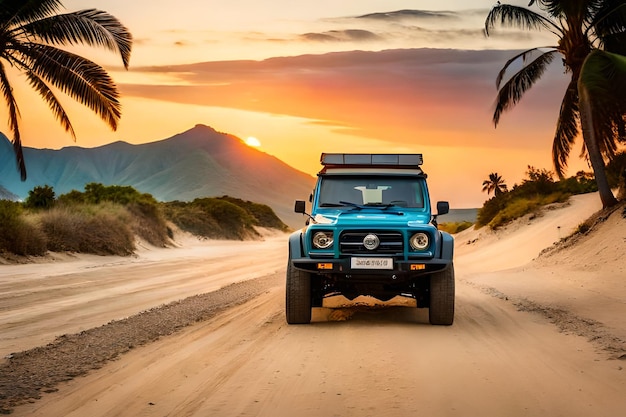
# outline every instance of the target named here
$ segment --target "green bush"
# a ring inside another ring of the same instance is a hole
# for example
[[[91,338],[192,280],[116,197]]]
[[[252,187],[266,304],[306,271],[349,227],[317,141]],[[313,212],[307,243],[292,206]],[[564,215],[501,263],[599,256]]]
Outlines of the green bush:
[[[220,197],[220,199],[236,205],[244,209],[247,213],[253,217],[255,221],[255,225],[262,227],[273,228],[279,230],[286,231],[288,230],[288,226],[284,224],[272,209],[272,208],[266,205],[242,200],[242,199],[226,196]]]
[[[478,228],[488,225],[491,229],[496,229],[515,219],[537,210],[542,206],[557,202],[565,202],[573,194],[579,194],[596,191],[597,187],[593,175],[582,171],[578,172],[574,177],[557,181],[553,181],[553,175],[550,171],[543,169],[537,169],[529,165],[526,173],[528,178],[524,180],[521,185],[516,185],[509,191],[493,197],[485,202],[478,212],[476,226]]]
[[[27,199],[25,201],[24,205],[29,208],[40,209],[47,209],[53,206],[55,202],[55,193],[52,187],[45,185],[43,186],[37,186],[33,188],[33,190],[29,191]]]
[[[237,239],[241,240],[259,235],[254,226],[273,228],[284,231],[288,230],[287,226],[278,218],[270,207],[264,205],[226,196],[218,198],[198,198],[191,202],[182,202],[178,201],[163,203],[163,211],[167,219],[177,225],[180,229],[201,237],[221,239]]]
[[[456,234],[471,227],[475,224],[466,220],[461,222],[457,222],[439,223],[438,229],[446,232],[452,234]]]
[[[554,192],[548,195],[538,195],[532,198],[525,198],[521,197],[515,198],[510,198],[506,205],[488,222],[489,227],[494,230],[510,222],[527,214],[536,212],[542,207],[554,203],[559,203],[567,201],[570,195],[568,193],[560,192]]]
[[[76,204],[87,204],[86,198],[84,193],[76,190],[73,190],[65,194],[60,195],[57,199],[59,203],[67,205]]]
[[[254,229],[255,221],[254,217],[250,215],[247,211],[240,207],[227,201],[216,198],[203,198],[196,199],[191,203],[193,207],[199,208],[205,216],[210,216],[219,226],[223,237],[229,239],[243,239],[251,235],[257,235]]]
[[[183,230],[197,236],[207,238],[220,238],[221,228],[217,221],[210,216],[206,215],[206,212],[199,207],[193,206],[190,203],[175,201],[173,202],[163,203],[164,210],[166,218]]]
[[[539,205],[536,200],[530,200],[522,198],[518,198],[509,203],[505,208],[499,211],[489,223],[489,227],[494,230],[517,218],[521,217],[536,210]]]
[[[492,220],[499,212],[505,208],[510,198],[510,193],[503,193],[488,200],[484,203],[482,208],[478,210],[477,217],[476,226],[479,228],[488,225]]]

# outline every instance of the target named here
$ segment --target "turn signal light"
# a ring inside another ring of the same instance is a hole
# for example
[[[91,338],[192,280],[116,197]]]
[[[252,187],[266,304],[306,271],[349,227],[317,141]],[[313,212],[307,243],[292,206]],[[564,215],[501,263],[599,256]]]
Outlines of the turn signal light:
[[[332,270],[333,268],[333,264],[331,263],[318,263],[317,266],[318,269],[323,270]]]
[[[426,265],[424,264],[412,264],[411,263],[410,268],[412,271],[418,270],[422,270],[426,269]]]

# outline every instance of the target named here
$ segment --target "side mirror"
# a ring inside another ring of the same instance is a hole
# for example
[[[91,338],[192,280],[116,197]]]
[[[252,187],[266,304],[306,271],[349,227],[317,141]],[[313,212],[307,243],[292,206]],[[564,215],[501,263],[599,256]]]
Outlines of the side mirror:
[[[443,215],[448,213],[449,211],[449,203],[446,201],[441,201],[437,202],[437,215]]]
[[[306,205],[305,201],[301,200],[296,200],[295,203],[294,211],[297,213],[300,213],[305,214],[306,206]]]

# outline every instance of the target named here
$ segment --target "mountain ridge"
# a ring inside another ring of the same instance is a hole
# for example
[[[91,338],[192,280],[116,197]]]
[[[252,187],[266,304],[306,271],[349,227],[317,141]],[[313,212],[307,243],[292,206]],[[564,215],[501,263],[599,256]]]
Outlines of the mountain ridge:
[[[288,165],[274,156],[250,147],[234,135],[219,132],[207,125],[197,124],[192,128],[168,138],[137,145],[119,141],[93,148],[73,146],[55,150],[49,149],[23,148],[28,170],[28,179],[22,183],[15,167],[14,156],[9,139],[0,140],[0,185],[23,200],[35,186],[50,185],[58,196],[74,189],[82,191],[87,183],[94,182],[110,185],[132,186],[142,193],[150,193],[159,201],[190,201],[196,198],[221,196],[226,195],[269,205],[283,221],[293,228],[303,226],[302,215],[293,213],[293,201],[309,196],[315,181],[313,177]]]

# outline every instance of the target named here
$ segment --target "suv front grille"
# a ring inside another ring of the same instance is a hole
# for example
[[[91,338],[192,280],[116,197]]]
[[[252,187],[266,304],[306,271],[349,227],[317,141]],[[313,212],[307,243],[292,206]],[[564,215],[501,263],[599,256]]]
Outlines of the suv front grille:
[[[397,232],[385,232],[362,231],[346,231],[341,234],[340,239],[340,250],[342,254],[376,254],[399,255],[403,255],[403,238],[401,233]],[[380,242],[379,246],[373,250],[368,250],[363,244],[363,239],[369,234],[374,234],[379,238]]]

